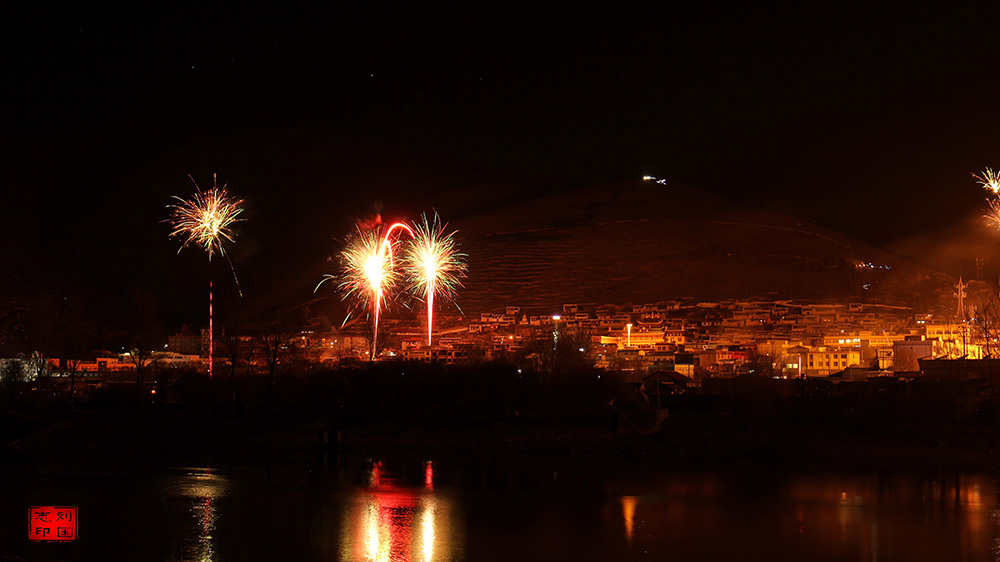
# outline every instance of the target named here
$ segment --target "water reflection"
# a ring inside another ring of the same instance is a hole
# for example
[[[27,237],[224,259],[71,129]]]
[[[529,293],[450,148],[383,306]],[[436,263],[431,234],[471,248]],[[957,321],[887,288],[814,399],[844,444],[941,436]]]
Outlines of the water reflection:
[[[672,552],[678,559],[728,557],[737,552],[757,552],[764,558],[788,560],[820,551],[831,559],[874,561],[888,559],[943,560],[1000,560],[1000,510],[996,510],[998,485],[992,476],[949,473],[933,479],[894,474],[727,474],[721,479],[709,473],[665,474],[661,480],[624,487],[630,494],[617,490],[606,500],[604,536],[616,535],[609,556],[618,548],[637,557],[646,552]],[[538,538],[546,541],[571,540],[570,535]]]
[[[183,538],[176,554],[170,559],[176,561],[215,562],[220,559],[215,548],[213,535],[219,519],[218,500],[226,495],[229,485],[228,480],[222,476],[213,472],[210,467],[185,469],[184,474],[170,479],[164,489],[165,495],[183,499],[188,505],[188,510],[195,522],[195,533],[183,533]]]
[[[435,521],[436,501],[432,498],[426,498],[424,508],[421,525],[422,553],[423,555],[422,560],[426,562],[433,560],[435,538],[436,534]]]
[[[633,534],[635,510],[638,502],[637,498],[633,496],[625,496],[621,498],[624,522],[626,537],[627,542],[631,542]]]
[[[227,466],[221,475],[215,468],[174,469],[148,476],[32,478],[0,485],[0,495],[13,505],[31,505],[49,497],[77,502],[94,523],[75,545],[73,560],[214,561],[457,561],[494,562],[516,560],[734,560],[941,561],[1000,562],[1000,515],[996,475],[937,471],[917,474],[898,471],[804,473],[764,466],[734,467],[725,470],[634,464],[544,457],[448,458],[427,465],[409,455],[376,462],[343,453],[333,466],[295,465],[288,468],[253,465]],[[49,559],[24,540],[20,520],[0,514],[0,559]]]
[[[424,464],[424,482],[422,488],[400,485],[392,476],[387,474],[380,462],[374,462],[369,471],[367,488],[358,491],[345,506],[341,526],[341,561],[363,560],[373,562],[428,562],[451,559],[451,547],[455,539],[455,526],[452,515],[452,501],[434,490],[434,466],[430,461]]]

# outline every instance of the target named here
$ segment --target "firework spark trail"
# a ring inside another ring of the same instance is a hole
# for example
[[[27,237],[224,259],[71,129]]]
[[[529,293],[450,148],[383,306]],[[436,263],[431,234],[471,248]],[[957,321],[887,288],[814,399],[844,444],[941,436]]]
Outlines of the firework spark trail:
[[[169,236],[184,238],[178,253],[189,245],[196,245],[207,251],[210,264],[215,251],[228,259],[223,244],[223,239],[234,243],[235,235],[229,230],[232,224],[241,220],[237,217],[242,213],[241,205],[244,200],[235,200],[228,195],[224,185],[221,189],[217,185],[217,176],[213,172],[213,188],[208,191],[202,191],[192,176],[188,176],[197,189],[191,200],[173,196],[180,204],[168,205],[171,210],[170,221],[174,227]],[[212,378],[214,345],[213,330],[213,286],[210,278],[209,303],[209,375]],[[235,270],[229,261],[238,290],[242,296]]]
[[[464,261],[465,254],[458,252],[453,232],[445,234],[446,224],[442,224],[436,212],[430,221],[425,213],[422,218],[422,222],[413,224],[413,238],[404,256],[404,267],[411,279],[409,289],[420,292],[424,295],[427,308],[427,345],[432,346],[432,336],[434,301],[436,294],[453,301],[456,296],[457,288],[462,286],[460,277],[464,277],[467,267]]]
[[[395,267],[394,253],[398,243],[396,231],[405,231],[412,236],[414,232],[404,223],[398,222],[391,225],[383,231],[381,227],[363,229],[359,226],[356,234],[347,244],[341,255],[342,266],[344,270],[342,276],[326,275],[319,285],[328,280],[338,280],[344,298],[355,297],[362,308],[370,307],[373,319],[373,332],[371,360],[375,358],[378,328],[382,308],[389,294],[398,282],[398,274]]]
[[[1000,170],[995,172],[988,167],[981,175],[971,174],[973,178],[977,180],[980,185],[985,189],[992,192],[996,196],[1000,191]]]
[[[398,222],[391,225],[386,229],[379,249],[378,258],[369,262],[369,267],[377,262],[380,268],[374,277],[382,281],[378,287],[374,307],[373,341],[372,346],[372,358],[374,359],[376,351],[376,344],[381,308],[386,290],[395,286],[396,277],[394,259],[394,251],[396,240],[392,238],[394,230],[405,230],[413,237],[413,231],[404,223]],[[387,282],[390,279],[392,283]]]

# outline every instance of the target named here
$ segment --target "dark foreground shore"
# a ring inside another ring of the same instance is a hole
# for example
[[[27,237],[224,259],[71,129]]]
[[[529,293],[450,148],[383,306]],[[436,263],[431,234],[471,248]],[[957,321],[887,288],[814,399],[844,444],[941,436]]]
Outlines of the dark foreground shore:
[[[726,463],[748,461],[785,465],[839,468],[949,468],[987,470],[1000,469],[1000,430],[983,426],[871,423],[854,420],[815,421],[721,417],[665,418],[657,427],[622,427],[616,415],[595,416],[554,424],[532,423],[404,425],[397,422],[342,424],[323,419],[262,416],[237,417],[179,412],[134,412],[3,413],[0,417],[0,462],[19,464],[103,461],[153,465],[193,459],[242,459],[252,462],[269,462],[273,459],[335,454],[343,450],[377,453],[403,450],[430,453],[535,453],[595,456],[626,459],[645,458],[679,463],[690,462]]]
[[[559,374],[524,373],[503,364],[458,370],[408,364],[384,364],[354,371],[335,371],[278,379],[272,392],[260,392],[257,380],[231,381],[194,376],[161,383],[156,401],[128,386],[74,404],[26,392],[0,412],[0,463],[71,463],[80,460],[149,464],[233,458],[262,463],[282,458],[337,454],[341,450],[369,452],[404,450],[432,453],[551,453],[627,459],[647,458],[671,462],[764,462],[791,466],[1000,469],[1000,404],[992,386],[982,381],[914,381],[884,380],[823,386],[807,381],[746,377],[707,380],[695,389],[638,389],[614,373],[584,371]]]

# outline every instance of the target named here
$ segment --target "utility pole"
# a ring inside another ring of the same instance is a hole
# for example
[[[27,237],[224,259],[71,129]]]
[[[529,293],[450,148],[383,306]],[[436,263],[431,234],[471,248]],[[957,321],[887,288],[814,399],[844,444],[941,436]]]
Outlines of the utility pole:
[[[966,331],[966,317],[964,305],[964,299],[967,295],[965,291],[969,284],[963,282],[961,275],[959,282],[955,285],[956,291],[954,294],[958,300],[956,319],[961,323],[962,329],[962,335],[963,357],[967,355],[966,342],[967,338]]]
[[[954,294],[958,300],[956,318],[956,320],[964,323],[965,319],[964,300],[967,296],[966,290],[970,284],[964,283],[961,275],[959,282],[955,285],[956,291]]]

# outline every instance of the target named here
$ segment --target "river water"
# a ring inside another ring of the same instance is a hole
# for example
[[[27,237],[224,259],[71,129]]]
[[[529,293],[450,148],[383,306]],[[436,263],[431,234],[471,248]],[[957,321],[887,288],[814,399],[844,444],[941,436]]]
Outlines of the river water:
[[[264,561],[508,561],[517,560],[824,561],[1000,561],[1000,515],[996,477],[985,474],[952,472],[792,470],[759,465],[697,467],[658,462],[547,455],[435,456],[396,454],[388,456],[343,455],[306,461],[242,463],[191,463],[154,469],[110,467],[0,472],[0,560]],[[36,505],[77,505],[80,537],[64,544],[27,541],[27,507]]]

